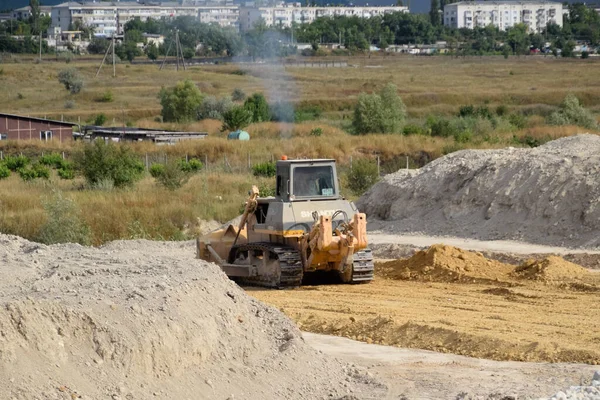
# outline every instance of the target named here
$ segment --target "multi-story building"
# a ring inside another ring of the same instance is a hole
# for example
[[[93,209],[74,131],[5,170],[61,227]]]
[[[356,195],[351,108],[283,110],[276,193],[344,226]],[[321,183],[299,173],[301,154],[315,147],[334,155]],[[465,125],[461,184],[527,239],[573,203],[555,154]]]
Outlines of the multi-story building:
[[[26,6],[14,10],[10,12],[11,19],[18,20],[25,20],[29,19],[32,15],[30,6]],[[51,12],[51,6],[40,6],[39,11],[41,16],[49,16]]]
[[[408,7],[393,6],[387,7],[301,7],[299,3],[283,3],[273,7],[241,7],[239,14],[239,22],[241,31],[246,31],[250,29],[258,22],[262,20],[266,26],[275,26],[290,27],[293,23],[311,23],[316,19],[322,17],[347,16],[354,16],[365,18],[397,12],[408,12]]]
[[[443,18],[444,25],[455,28],[467,28],[484,27],[490,25],[497,26],[501,31],[520,23],[527,25],[530,32],[541,32],[549,24],[563,25],[563,8],[562,3],[542,1],[524,1],[466,1],[449,4],[444,7]]]
[[[222,26],[237,26],[237,21],[239,17],[238,8],[234,6],[200,6],[195,4],[183,5],[177,2],[148,3],[125,1],[119,2],[69,2],[60,4],[52,8],[52,25],[49,31],[56,32],[56,27],[63,31],[71,29],[74,25],[81,25],[93,28],[95,36],[110,36],[123,33],[124,24],[138,16],[143,22],[149,18],[157,19],[166,18],[173,18],[181,16],[191,16],[207,23],[217,23]]]

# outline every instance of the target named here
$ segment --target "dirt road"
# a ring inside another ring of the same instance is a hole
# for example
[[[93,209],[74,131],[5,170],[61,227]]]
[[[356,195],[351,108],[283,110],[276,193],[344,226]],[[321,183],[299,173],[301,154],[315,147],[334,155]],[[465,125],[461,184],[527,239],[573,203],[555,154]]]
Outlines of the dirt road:
[[[249,294],[280,309],[297,322],[302,330],[346,337],[364,342],[423,349],[496,360],[566,362],[600,364],[600,292],[596,287],[560,287],[532,281],[509,281],[466,283],[431,282],[395,280],[377,276],[370,284],[305,286],[296,289],[279,291],[251,288],[246,288]],[[594,278],[600,278],[596,272]]]
[[[467,393],[472,396],[488,396],[495,393],[518,398],[532,398],[548,396],[566,387],[588,381],[598,367],[580,364],[506,362],[485,360],[421,350],[401,349],[387,346],[375,345],[327,335],[312,334],[304,332],[303,336],[308,344],[327,355],[333,356],[347,363],[354,363],[367,366],[370,372],[385,384],[388,388],[385,399],[407,398],[412,399],[446,399],[455,398],[460,393]]]

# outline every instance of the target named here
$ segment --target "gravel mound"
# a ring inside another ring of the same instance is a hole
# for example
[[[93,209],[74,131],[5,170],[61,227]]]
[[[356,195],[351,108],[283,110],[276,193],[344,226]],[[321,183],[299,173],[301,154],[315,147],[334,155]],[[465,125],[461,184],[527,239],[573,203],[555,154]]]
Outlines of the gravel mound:
[[[455,247],[438,244],[430,247],[429,249],[420,251],[408,259],[397,260],[379,264],[377,270],[379,275],[394,279],[435,281],[440,282],[476,282],[506,280],[507,276],[513,271],[514,267],[494,260],[487,259],[481,254],[460,249]]]
[[[539,400],[600,400],[600,370],[593,375],[591,383],[588,385],[572,386],[567,389],[563,391],[558,392],[549,398],[544,398]]]
[[[0,234],[0,377],[0,397],[8,399],[209,399],[229,398],[294,399],[337,398],[351,394],[361,398],[375,398],[383,389],[356,368],[348,368],[334,360],[329,360],[305,344],[299,330],[280,312],[248,296],[222,273],[216,265],[194,259],[193,243],[171,243],[140,240],[113,242],[101,248],[93,248],[70,244],[47,246]]]
[[[521,240],[539,244],[595,248],[600,246],[600,136],[583,134],[552,141],[534,149],[468,150],[456,152],[436,160],[418,170],[402,170],[386,176],[356,202],[360,210],[368,214],[371,229],[381,229],[392,233],[417,232],[433,235],[450,235],[487,240],[506,239]]]
[[[580,279],[586,277],[589,273],[586,269],[578,265],[565,260],[557,256],[550,256],[541,260],[530,260],[517,267],[512,274],[518,278],[542,281],[546,282],[567,280],[572,279]]]

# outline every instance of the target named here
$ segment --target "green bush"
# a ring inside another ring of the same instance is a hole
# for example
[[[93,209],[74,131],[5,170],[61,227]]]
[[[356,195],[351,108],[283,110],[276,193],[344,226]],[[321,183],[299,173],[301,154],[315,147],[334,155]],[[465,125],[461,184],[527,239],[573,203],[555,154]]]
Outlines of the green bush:
[[[259,194],[260,197],[274,197],[276,194],[275,183],[274,181],[272,182],[262,182],[258,184]]]
[[[4,179],[9,177],[11,173],[10,169],[5,165],[4,164],[0,164],[0,179]]]
[[[70,180],[75,178],[75,170],[71,168],[61,168],[57,170],[57,173],[60,178],[66,180]]]
[[[203,163],[200,161],[196,159],[190,159],[189,161],[183,160],[181,160],[179,164],[179,168],[184,172],[192,173],[196,173],[200,171],[203,167]]]
[[[513,114],[509,115],[508,120],[509,121],[511,125],[518,129],[524,129],[527,125],[527,119],[528,118],[523,115],[519,114]]]
[[[572,94],[568,94],[565,98],[561,105],[559,110],[553,113],[547,118],[547,122],[551,125],[575,125],[590,129],[596,129],[598,125],[595,118],[592,113],[581,105],[577,97]]]
[[[56,168],[60,168],[62,165],[64,160],[63,159],[61,155],[57,153],[49,153],[51,154],[46,154],[40,157],[38,161],[40,164],[51,167]]]
[[[269,110],[269,106],[264,96],[260,93],[255,93],[246,99],[244,103],[244,108],[251,113],[251,120],[253,123],[266,122],[271,119],[271,115]]]
[[[49,179],[50,175],[50,170],[43,165],[37,163],[28,166],[24,168],[19,169],[18,172],[21,178],[25,181],[30,181],[38,178],[45,179]]]
[[[109,89],[107,89],[102,95],[99,99],[100,102],[104,102],[107,103],[112,102],[114,101],[114,97],[113,92]]]
[[[202,94],[196,85],[189,79],[184,81],[180,81],[173,87],[168,89],[163,87],[159,93],[159,97],[162,108],[161,114],[165,122],[188,122],[197,119],[197,111],[202,102]]]
[[[366,159],[358,159],[353,163],[351,171],[347,174],[348,187],[355,195],[359,196],[364,193],[380,179],[378,173],[377,164],[373,161]]]
[[[164,164],[152,164],[149,170],[150,174],[153,178],[157,178],[164,173],[165,168]]]
[[[106,143],[102,140],[97,140],[91,143],[85,144],[83,149],[80,153],[76,154],[76,164],[89,185],[94,188],[98,188],[101,183],[103,187],[111,184],[118,188],[121,187],[131,186],[143,176],[144,170],[144,165],[131,150],[131,149],[123,145],[117,145],[113,143]]]
[[[10,170],[14,172],[18,171],[17,170],[25,168],[30,162],[29,158],[25,156],[21,155],[17,156],[7,156],[4,161],[4,165]]]
[[[322,115],[323,111],[319,106],[315,105],[308,105],[306,106],[302,106],[298,108],[294,111],[294,122],[298,123],[306,121],[310,121],[319,119]]]
[[[223,115],[230,109],[235,105],[230,98],[226,97],[222,98],[218,98],[214,96],[209,96],[204,98],[198,109],[197,116],[197,120],[208,119],[212,119],[219,120],[223,121]]]
[[[192,173],[182,170],[181,165],[174,163],[168,163],[162,167],[164,167],[160,173],[156,178],[157,182],[169,190],[175,190],[182,187],[184,185],[189,181],[191,174]]]
[[[72,94],[76,94],[80,92],[83,87],[84,82],[82,78],[78,72],[75,68],[68,68],[70,69],[63,70],[59,72],[58,77],[59,82],[64,85],[67,90]]]
[[[405,118],[406,110],[404,104],[401,99],[397,94],[397,87],[392,84],[388,84],[378,93],[369,94],[363,93],[360,94],[354,111],[353,122],[353,126],[355,133],[359,134],[376,133],[399,133]]]
[[[228,111],[223,114],[223,124],[221,128],[221,132],[230,131],[236,131],[242,129],[250,124],[252,120],[252,113],[243,107],[239,106],[233,106]]]
[[[454,140],[458,143],[466,143],[470,142],[473,136],[472,132],[467,130],[466,130],[459,132],[454,135]]]
[[[493,115],[487,106],[481,106],[476,108],[472,105],[468,105],[464,106],[460,106],[458,116],[463,118],[467,117],[471,117],[491,119]]]
[[[80,218],[79,212],[73,200],[64,197],[60,191],[55,191],[53,197],[44,201],[43,204],[47,217],[46,223],[41,227],[38,241],[46,244],[67,243],[78,243],[84,245],[89,245],[91,241],[90,227]]]
[[[259,177],[259,176],[266,177],[274,177],[276,174],[276,162],[272,162],[268,161],[270,162],[259,163],[252,166],[252,169],[253,175]]]
[[[322,128],[318,127],[312,129],[309,134],[311,136],[318,137],[322,136],[323,132]]]
[[[97,126],[102,126],[107,120],[107,118],[105,114],[101,113],[95,117],[93,124]]]
[[[508,114],[508,107],[505,105],[498,105],[496,109],[496,115],[499,116],[504,116]]]
[[[292,103],[283,101],[284,102],[277,102],[269,105],[270,119],[271,121],[282,122],[294,122],[296,117],[293,104]]]
[[[409,124],[403,127],[403,134],[406,135],[422,135],[426,134],[426,131],[422,126],[414,124]]]
[[[427,119],[426,124],[432,136],[449,137],[456,135],[458,131],[455,126],[453,126],[449,120],[442,117],[430,116]]]

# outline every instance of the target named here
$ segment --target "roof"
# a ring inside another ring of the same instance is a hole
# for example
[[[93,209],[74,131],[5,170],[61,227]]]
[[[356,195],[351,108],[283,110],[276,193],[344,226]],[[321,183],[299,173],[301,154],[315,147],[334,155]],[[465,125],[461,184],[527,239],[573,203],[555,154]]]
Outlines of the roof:
[[[4,113],[0,113],[0,118],[4,117],[11,118],[16,118],[31,121],[46,123],[50,123],[58,125],[70,126],[70,127],[78,125],[77,123],[73,123],[69,122],[53,120],[42,118],[33,117]]]
[[[287,163],[293,163],[291,164],[302,163],[304,164],[309,163],[324,163],[335,162],[335,159],[289,159],[285,160],[277,160],[278,162]]]

